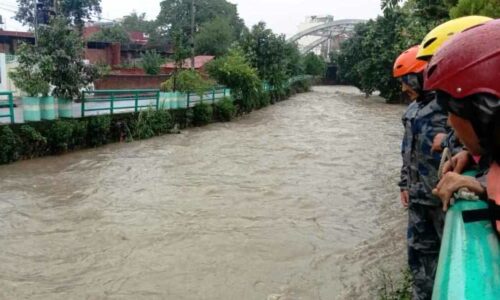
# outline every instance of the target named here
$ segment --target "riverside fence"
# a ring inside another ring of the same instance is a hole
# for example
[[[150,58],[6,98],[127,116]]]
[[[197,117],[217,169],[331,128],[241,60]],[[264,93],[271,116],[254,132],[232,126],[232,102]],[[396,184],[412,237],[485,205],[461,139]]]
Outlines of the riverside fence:
[[[231,90],[223,86],[216,86],[200,94],[194,93],[164,92],[154,89],[130,90],[97,90],[84,92],[80,103],[73,102],[71,116],[75,118],[97,115],[124,113],[129,112],[138,112],[145,109],[170,109],[170,110],[191,108],[201,102],[213,104],[227,97],[231,99]],[[0,123],[15,123],[16,108],[19,118],[18,122],[22,122],[22,113],[18,110],[23,110],[22,106],[15,108],[13,96],[12,92],[0,92]],[[313,78],[313,76],[305,75],[291,77],[284,85],[288,87],[296,82]],[[264,82],[263,87],[264,91],[269,92],[275,90],[270,84]]]

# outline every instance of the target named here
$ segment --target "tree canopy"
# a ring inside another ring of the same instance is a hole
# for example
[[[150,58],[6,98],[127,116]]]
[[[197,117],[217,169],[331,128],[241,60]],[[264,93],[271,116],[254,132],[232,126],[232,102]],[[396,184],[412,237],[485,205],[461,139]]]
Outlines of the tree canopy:
[[[126,30],[119,24],[115,24],[111,26],[102,27],[99,31],[92,35],[88,39],[89,41],[110,42],[118,42],[122,44],[126,44],[130,42],[130,37]]]
[[[57,15],[61,15],[65,17],[82,32],[86,20],[90,20],[94,16],[101,13],[101,5],[100,7],[101,0],[55,0],[55,12]],[[35,18],[34,14],[36,1],[30,0],[17,0],[18,8],[15,18],[18,21],[33,28],[34,26]],[[45,6],[51,6],[49,3]],[[52,4],[52,1],[48,2]]]
[[[219,56],[226,54],[229,48],[234,41],[234,31],[230,24],[229,20],[219,17],[217,17],[211,21],[202,24],[199,33],[196,35],[195,40],[196,53],[199,54]]]
[[[184,37],[189,37],[191,32],[191,0],[163,0],[160,4],[160,12],[157,18],[157,24],[166,32],[170,34],[180,29]],[[212,21],[217,17],[219,17],[227,19],[234,30],[234,35],[239,36],[244,29],[245,26],[243,21],[239,16],[237,10],[237,6],[225,0],[197,0],[195,5],[196,9],[195,22],[197,27],[204,23]]]

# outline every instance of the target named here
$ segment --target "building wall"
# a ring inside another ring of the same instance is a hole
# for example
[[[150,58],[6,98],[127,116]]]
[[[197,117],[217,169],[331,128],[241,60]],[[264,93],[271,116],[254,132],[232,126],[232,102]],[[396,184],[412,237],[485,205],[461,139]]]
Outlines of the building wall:
[[[85,51],[85,58],[92,64],[100,63],[102,64],[106,64],[110,65],[112,60],[111,50],[110,52],[109,48],[101,49],[92,49],[86,48]]]
[[[161,84],[165,81],[170,78],[170,75],[155,75],[157,76],[149,75],[108,75],[103,77],[95,82],[95,90],[112,89],[159,89]]]

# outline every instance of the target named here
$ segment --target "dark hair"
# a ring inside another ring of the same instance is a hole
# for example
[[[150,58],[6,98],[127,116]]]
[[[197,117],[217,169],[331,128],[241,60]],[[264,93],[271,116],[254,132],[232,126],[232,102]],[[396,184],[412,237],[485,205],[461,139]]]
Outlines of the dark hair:
[[[490,155],[494,161],[500,164],[500,99],[490,94],[478,94],[471,96],[471,106],[467,108],[471,110],[468,118],[471,122],[474,129],[480,140],[481,147]]]

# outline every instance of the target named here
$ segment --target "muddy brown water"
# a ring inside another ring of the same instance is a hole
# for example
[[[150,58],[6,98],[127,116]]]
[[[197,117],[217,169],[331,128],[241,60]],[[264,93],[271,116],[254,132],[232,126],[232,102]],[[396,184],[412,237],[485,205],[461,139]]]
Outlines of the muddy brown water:
[[[404,212],[398,204],[397,178],[400,164],[399,147],[402,129],[399,118],[405,107],[388,105],[376,97],[366,99],[355,89],[348,87],[316,87],[313,92],[299,95],[230,123],[221,123],[149,140],[109,146],[0,167],[0,299],[260,299],[269,300],[304,299],[373,299],[376,295],[382,269],[397,279],[399,270],[404,267]]]

